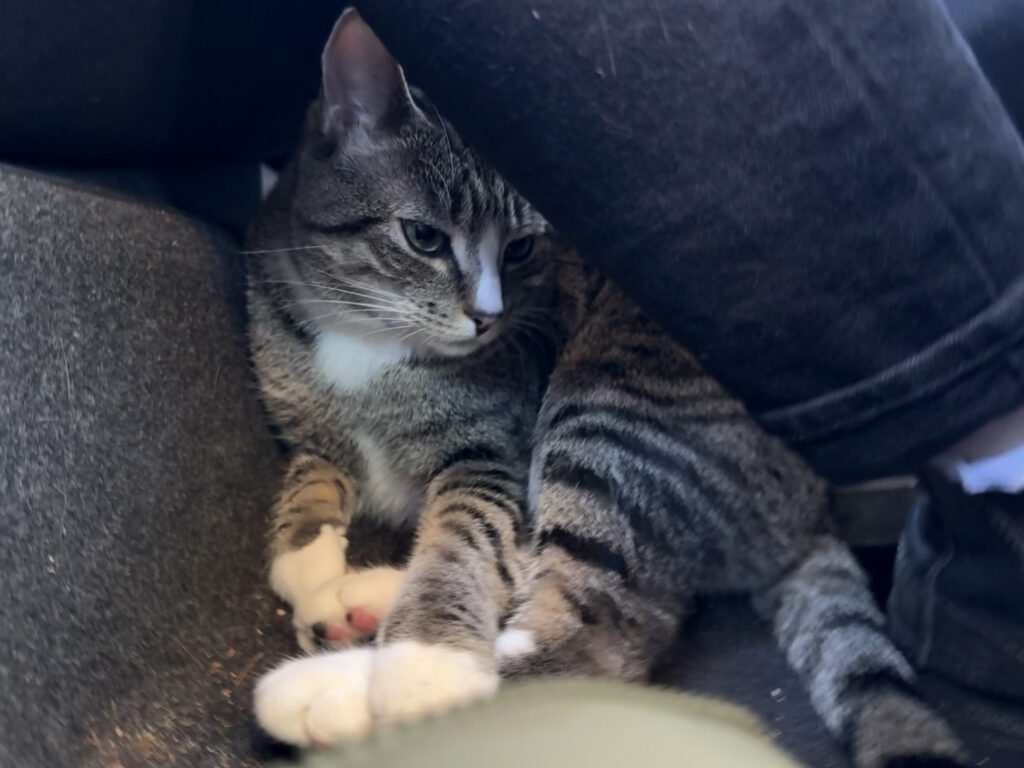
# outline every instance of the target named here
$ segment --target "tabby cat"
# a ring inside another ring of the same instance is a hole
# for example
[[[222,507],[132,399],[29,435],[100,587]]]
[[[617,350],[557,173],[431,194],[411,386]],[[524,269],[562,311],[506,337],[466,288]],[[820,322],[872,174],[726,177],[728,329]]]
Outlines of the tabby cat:
[[[913,693],[911,669],[884,634],[884,622],[848,549],[829,534],[824,484],[792,453],[756,426],[744,409],[611,283],[588,271],[550,234],[543,218],[459,139],[422,94],[407,87],[400,68],[361,18],[352,10],[341,16],[323,53],[323,95],[310,111],[301,147],[251,229],[251,346],[267,410],[294,455],[273,515],[271,584],[291,606],[301,647],[335,646],[376,633],[376,644],[320,653],[285,663],[262,679],[256,693],[257,720],[272,734],[295,745],[329,744],[361,736],[377,725],[408,720],[491,695],[502,677],[543,673],[602,675],[642,681],[672,641],[694,595],[745,591],[772,623],[779,645],[806,682],[813,704],[831,731],[850,747],[858,766],[959,765],[964,753],[946,725]],[[347,526],[356,513],[416,526],[416,541],[407,569],[349,570],[345,556]]]

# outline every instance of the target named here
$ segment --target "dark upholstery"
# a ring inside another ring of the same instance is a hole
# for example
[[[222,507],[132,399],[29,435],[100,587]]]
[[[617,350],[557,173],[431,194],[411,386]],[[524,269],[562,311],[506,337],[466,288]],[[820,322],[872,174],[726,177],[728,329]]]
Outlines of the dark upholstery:
[[[195,0],[133,0],[78,3],[61,0],[0,0],[0,158],[25,162],[113,164],[254,161],[289,152],[297,134],[304,106],[316,94],[320,46],[338,13],[347,3],[336,0],[304,0],[300,6],[286,0],[249,0],[242,2]]]
[[[74,3],[67,0],[0,0],[0,158],[8,161],[89,164],[136,164],[260,160],[287,154],[296,135],[303,107],[317,90],[319,50],[334,18],[349,3],[344,0],[305,0],[300,8],[287,0],[144,0],[106,0],[102,3]],[[1024,47],[1024,0],[944,0],[1019,127],[1024,124],[1024,81],[1020,76],[1020,52]],[[356,4],[364,9],[390,5],[391,0],[366,0]]]

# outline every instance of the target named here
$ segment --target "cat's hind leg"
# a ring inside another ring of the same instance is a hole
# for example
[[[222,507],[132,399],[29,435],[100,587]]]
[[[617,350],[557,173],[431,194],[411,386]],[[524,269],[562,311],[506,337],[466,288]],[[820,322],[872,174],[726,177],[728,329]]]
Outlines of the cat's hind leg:
[[[518,605],[495,644],[502,677],[541,674],[602,676],[642,681],[676,638],[687,603],[678,586],[678,572],[657,567],[664,555],[647,540],[648,522],[623,512],[612,482],[602,479],[606,474],[595,458],[547,456],[537,502],[535,542],[530,574]]]
[[[827,535],[815,538],[807,556],[772,586],[754,598],[755,608],[772,621],[775,638],[791,666],[803,677],[813,705],[832,733],[850,748],[858,768],[965,766],[963,749],[945,721],[917,696],[912,668],[886,635],[884,620],[867,586],[865,575],[846,545]]]

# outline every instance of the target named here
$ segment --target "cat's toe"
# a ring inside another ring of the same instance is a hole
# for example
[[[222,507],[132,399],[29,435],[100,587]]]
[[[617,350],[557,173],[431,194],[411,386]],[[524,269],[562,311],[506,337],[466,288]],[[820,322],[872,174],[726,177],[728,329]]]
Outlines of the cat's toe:
[[[360,638],[354,633],[346,633],[343,638],[337,627],[344,627],[347,608],[341,599],[339,587],[340,579],[335,579],[320,588],[297,599],[293,606],[293,622],[299,647],[308,652],[330,646],[332,641],[354,642]]]
[[[338,648],[368,640],[372,637],[395,601],[404,573],[388,566],[351,572],[330,581],[295,601],[293,621],[299,646],[304,650],[311,651],[321,648]]]
[[[346,615],[346,625],[358,631],[374,633],[385,616],[372,608],[360,606],[355,606],[350,608]]]
[[[296,746],[329,745],[361,737],[369,731],[371,720],[368,695],[374,650],[370,648],[359,648],[288,661],[264,676],[257,685],[254,696],[254,710],[259,725],[277,739]]]
[[[329,623],[319,622],[312,627],[312,634],[321,645],[333,643],[347,644],[367,639],[373,636],[383,619],[383,615],[379,615],[376,611],[360,606],[355,606],[347,609],[344,618],[338,621]]]
[[[463,650],[411,641],[402,641],[378,648],[370,686],[370,704],[375,720],[383,724],[414,721],[425,716],[438,714],[493,695],[498,688],[499,679],[493,667],[493,661]]]
[[[314,745],[321,747],[334,745],[363,738],[371,731],[372,719],[367,700],[367,691],[360,686],[358,691],[351,685],[340,685],[327,689],[318,695],[311,701],[305,717],[306,732]]]

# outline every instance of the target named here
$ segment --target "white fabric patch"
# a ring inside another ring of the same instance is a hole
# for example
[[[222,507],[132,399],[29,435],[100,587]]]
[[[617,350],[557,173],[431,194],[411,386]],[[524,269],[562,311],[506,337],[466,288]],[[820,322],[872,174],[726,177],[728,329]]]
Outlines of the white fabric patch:
[[[952,480],[959,483],[967,493],[976,494],[993,491],[997,492],[1016,493],[1024,491],[1024,408],[1019,408],[987,424],[936,459],[935,464]]]
[[[1024,491],[1024,443],[1014,448],[996,455],[973,461],[952,460],[945,464],[946,473],[958,481],[967,493],[976,494],[991,492],[1019,493]]]

